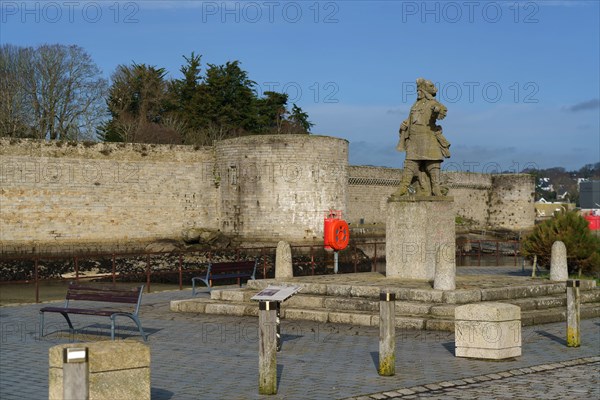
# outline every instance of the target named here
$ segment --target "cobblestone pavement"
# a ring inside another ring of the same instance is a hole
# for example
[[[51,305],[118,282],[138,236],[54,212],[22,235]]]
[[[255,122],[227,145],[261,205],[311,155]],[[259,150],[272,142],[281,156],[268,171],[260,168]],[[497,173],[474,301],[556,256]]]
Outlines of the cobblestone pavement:
[[[600,357],[588,358],[518,369],[452,381],[447,381],[361,396],[352,398],[352,400],[394,399],[416,399],[420,398],[435,399],[479,399],[483,400],[492,399],[596,399],[600,398]]]
[[[396,377],[381,377],[376,373],[379,328],[316,323],[308,321],[282,321],[283,349],[278,355],[278,395],[258,396],[258,361],[257,318],[175,313],[169,312],[169,300],[190,298],[190,290],[144,295],[141,317],[144,328],[150,335],[148,343],[152,355],[151,374],[153,399],[320,399],[349,398],[371,394],[366,398],[391,398],[383,393],[394,392],[392,398],[401,396],[400,391],[427,385],[440,385],[419,395],[435,398],[598,398],[598,380],[591,377],[598,372],[598,361],[590,358],[600,355],[600,319],[582,321],[582,347],[568,349],[565,344],[565,323],[558,323],[522,328],[523,355],[517,359],[493,362],[454,357],[454,334],[449,332],[413,331],[398,330]],[[110,339],[108,318],[77,316],[72,317],[78,332],[73,336],[68,333],[65,322],[60,315],[47,315],[45,332],[55,332],[39,338],[38,312],[42,304],[0,307],[0,399],[45,399],[48,395],[48,348],[71,341],[83,342]],[[124,318],[117,330],[118,339],[140,340],[134,325]],[[582,359],[585,364],[569,366],[533,373],[526,373],[528,368]],[[443,386],[441,382],[455,382],[461,380],[470,384],[457,387]],[[559,383],[566,380],[571,372],[578,377],[575,384]],[[474,377],[485,376],[499,375],[479,384]],[[515,376],[506,372],[519,370],[524,374]],[[565,395],[564,388],[572,389],[571,395]]]

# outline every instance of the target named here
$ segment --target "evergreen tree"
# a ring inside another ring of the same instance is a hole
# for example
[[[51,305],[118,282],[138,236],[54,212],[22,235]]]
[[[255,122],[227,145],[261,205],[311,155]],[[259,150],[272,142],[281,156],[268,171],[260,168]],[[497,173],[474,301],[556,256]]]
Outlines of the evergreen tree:
[[[161,125],[166,114],[167,102],[167,84],[165,80],[166,72],[164,68],[135,63],[131,66],[119,65],[112,77],[112,84],[109,90],[107,105],[112,119],[100,127],[100,136],[106,141],[141,142],[168,143],[180,143],[181,141],[176,132],[170,132]]]
[[[252,134],[308,133],[313,125],[308,119],[308,114],[294,103],[291,114],[287,108],[288,95],[282,93],[266,92],[263,97],[258,97],[255,89],[256,84],[241,67],[239,61],[228,62],[223,65],[209,64],[203,76],[201,65],[201,56],[192,52],[189,57],[184,56],[185,63],[180,69],[182,78],[165,81],[165,69],[135,63],[130,66],[119,66],[113,75],[107,103],[112,119],[101,127],[100,134],[104,140],[133,142],[148,141],[158,143],[179,143],[202,145],[210,145],[216,140]]]
[[[567,251],[569,273],[577,271],[580,275],[584,272],[600,273],[600,238],[593,235],[586,220],[575,211],[561,213],[550,219],[536,225],[533,232],[523,240],[522,249],[524,255],[530,257],[537,256],[538,264],[543,267],[550,268],[551,249],[554,241],[564,241]]]
[[[228,62],[224,65],[216,65],[210,64],[206,74],[205,83],[203,87],[201,99],[206,106],[205,110],[210,117],[212,124],[221,127],[235,136],[250,132],[256,132],[259,126],[256,109],[256,97],[254,89],[256,83],[248,78],[248,74],[240,68],[240,62],[236,61]]]
[[[315,125],[308,120],[308,114],[295,104],[293,104],[292,111],[290,115],[289,120],[292,126],[292,130],[291,133],[310,133],[310,129]]]
[[[264,92],[265,97],[256,100],[259,117],[259,127],[258,131],[261,133],[282,133],[283,124],[287,113],[286,107],[288,98],[287,94],[269,91]]]

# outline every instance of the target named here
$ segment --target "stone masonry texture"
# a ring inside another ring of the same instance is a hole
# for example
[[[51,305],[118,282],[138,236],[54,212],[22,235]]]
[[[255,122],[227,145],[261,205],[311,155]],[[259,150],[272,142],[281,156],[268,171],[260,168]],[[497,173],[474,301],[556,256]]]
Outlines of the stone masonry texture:
[[[32,140],[0,139],[0,253],[9,253],[17,250],[83,243],[149,241],[164,238],[178,238],[184,229],[194,227],[217,229],[250,240],[276,242],[283,239],[296,244],[322,242],[324,212],[330,208],[342,210],[344,218],[352,224],[385,224],[387,199],[399,182],[401,169],[348,165],[348,142],[344,139],[312,135],[266,135],[244,137],[216,142],[214,146],[204,147],[142,144],[49,142]],[[533,178],[528,175],[514,175],[444,172],[443,179],[455,199],[457,215],[472,220],[481,227],[519,229],[531,227],[534,221],[533,194]]]

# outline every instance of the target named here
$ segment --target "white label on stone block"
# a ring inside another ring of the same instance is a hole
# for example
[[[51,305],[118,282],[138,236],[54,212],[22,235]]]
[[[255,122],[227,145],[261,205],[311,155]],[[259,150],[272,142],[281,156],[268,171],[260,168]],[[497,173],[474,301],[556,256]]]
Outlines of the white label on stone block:
[[[87,349],[83,348],[68,348],[67,350],[66,357],[66,361],[69,363],[79,362],[83,362],[87,359],[86,358]]]

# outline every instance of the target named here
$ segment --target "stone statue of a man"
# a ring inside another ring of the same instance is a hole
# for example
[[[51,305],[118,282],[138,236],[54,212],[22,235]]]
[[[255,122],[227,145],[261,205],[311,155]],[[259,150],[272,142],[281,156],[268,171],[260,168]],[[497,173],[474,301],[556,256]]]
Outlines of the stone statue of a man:
[[[440,172],[442,159],[450,157],[449,149],[450,145],[442,133],[442,127],[436,124],[436,121],[444,119],[448,109],[435,99],[437,90],[432,82],[418,77],[417,82],[417,99],[410,111],[409,117],[400,126],[400,140],[397,147],[398,151],[406,151],[406,157],[400,186],[393,196],[403,196],[409,194],[408,188],[415,177],[419,184],[416,189],[417,195],[430,196],[444,196],[440,183]]]

